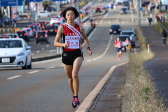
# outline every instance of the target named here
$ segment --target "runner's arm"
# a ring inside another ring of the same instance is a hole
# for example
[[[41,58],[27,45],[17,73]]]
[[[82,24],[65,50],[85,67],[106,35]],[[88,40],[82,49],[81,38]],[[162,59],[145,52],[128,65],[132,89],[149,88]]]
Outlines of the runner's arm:
[[[90,47],[89,44],[88,38],[87,37],[82,26],[80,26],[80,33],[82,34],[84,41],[86,45],[86,47]]]
[[[55,48],[56,47],[62,47],[67,48],[68,46],[68,44],[64,43],[60,43],[59,41],[61,37],[61,36],[63,33],[63,26],[60,25],[57,32],[54,43]]]
[[[82,26],[80,26],[80,32],[82,35],[84,39],[84,41],[86,45],[88,54],[91,55],[92,55],[92,52],[90,48],[88,39],[86,35]]]

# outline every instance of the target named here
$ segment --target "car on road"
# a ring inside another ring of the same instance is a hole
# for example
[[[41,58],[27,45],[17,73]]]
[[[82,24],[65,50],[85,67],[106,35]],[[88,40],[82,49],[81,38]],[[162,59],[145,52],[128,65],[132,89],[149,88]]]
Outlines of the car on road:
[[[50,23],[51,24],[60,22],[59,18],[51,18]]]
[[[11,38],[19,38],[18,34],[16,33],[10,33],[6,34],[3,34],[3,36],[11,36]]]
[[[127,12],[128,8],[126,7],[122,7],[120,13],[121,14],[127,14]]]
[[[18,30],[17,33],[20,39],[21,38],[22,38],[27,41],[30,41],[30,36],[29,38],[27,30]]]
[[[101,13],[102,12],[100,8],[98,7],[95,9],[95,13]]]
[[[48,35],[46,30],[41,30],[37,32],[36,35],[36,44],[38,44],[40,42],[44,42],[49,43],[48,39]]]
[[[59,26],[58,24],[54,24],[52,25],[48,24],[46,28],[46,30],[48,34],[48,35],[55,34],[56,34]],[[57,26],[56,27],[56,25],[57,25]]]
[[[109,32],[110,36],[112,34],[119,34],[121,31],[122,30],[120,25],[118,24],[112,24],[110,27]]]
[[[38,22],[40,25],[42,30],[45,30],[46,28],[47,22],[43,21]]]
[[[20,38],[9,38],[7,39],[0,39],[0,67],[22,67],[22,69],[31,69],[32,67],[32,62],[31,49],[30,45],[29,47],[24,40]]]
[[[35,33],[33,34],[36,35],[36,32],[39,31],[39,26],[37,25],[29,25],[26,27],[33,29],[31,30]]]
[[[2,35],[1,37],[0,35],[0,39],[5,38],[12,38],[12,36]]]
[[[131,40],[134,41],[136,40],[136,33],[132,30],[122,30],[120,33],[120,35],[127,35],[131,36]]]
[[[28,37],[33,38],[35,37],[34,33],[31,28],[22,28],[22,30],[26,30],[28,35]]]
[[[49,12],[45,11],[39,11],[37,15],[39,17],[50,17],[51,15]]]

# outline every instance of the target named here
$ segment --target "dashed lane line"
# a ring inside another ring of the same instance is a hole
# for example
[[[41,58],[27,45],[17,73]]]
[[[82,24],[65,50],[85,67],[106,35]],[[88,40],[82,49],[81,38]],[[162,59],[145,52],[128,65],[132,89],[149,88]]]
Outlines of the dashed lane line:
[[[37,71],[27,72],[30,74],[34,73],[39,72],[39,70],[35,70]]]
[[[12,77],[7,78],[7,80],[10,80],[16,78],[21,77],[21,75],[17,75]]]

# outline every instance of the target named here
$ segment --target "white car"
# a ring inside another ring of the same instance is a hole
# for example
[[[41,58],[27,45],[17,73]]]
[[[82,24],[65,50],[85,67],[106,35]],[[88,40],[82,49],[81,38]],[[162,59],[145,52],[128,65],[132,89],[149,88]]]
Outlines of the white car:
[[[59,18],[51,18],[50,23],[51,24],[56,23],[60,23],[60,22]]]
[[[11,38],[19,38],[18,34],[16,33],[10,33],[6,34],[3,34],[3,36],[11,36]]]
[[[29,45],[28,47],[26,43],[23,39],[19,38],[8,38],[4,39],[0,39],[0,67],[22,67],[22,69],[31,69],[32,67],[32,63],[31,48]]]
[[[49,12],[45,11],[39,11],[37,15],[39,17],[50,17],[51,15]]]
[[[120,33],[120,35],[129,35],[131,40],[134,41],[136,40],[136,33],[134,31],[130,30],[122,30]]]
[[[35,33],[33,32],[31,28],[24,28],[21,30],[26,30],[29,38],[30,36],[31,38],[35,37]]]

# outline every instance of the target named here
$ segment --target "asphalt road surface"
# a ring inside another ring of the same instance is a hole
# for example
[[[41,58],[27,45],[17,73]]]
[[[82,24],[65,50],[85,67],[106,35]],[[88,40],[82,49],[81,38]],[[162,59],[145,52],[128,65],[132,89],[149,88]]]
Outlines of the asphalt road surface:
[[[71,108],[72,95],[68,85],[67,79],[62,65],[61,58],[40,62],[34,62],[32,69],[25,70],[21,70],[21,68],[1,68],[0,71],[0,112],[74,112],[76,109]],[[116,50],[113,45],[114,40],[116,39],[117,35],[109,35],[109,27],[113,24],[121,24],[123,30],[131,29],[136,27],[136,21],[135,23],[131,21],[133,15],[135,20],[137,19],[134,10],[132,15],[130,10],[129,13],[121,16],[118,9],[113,10],[112,8],[105,16],[99,16],[96,18],[97,26],[89,38],[91,48],[93,52],[93,56],[88,56],[86,50],[86,45],[83,49],[84,55],[84,60],[83,64],[79,73],[80,82],[79,99],[82,102],[86,97],[94,88],[97,84],[108,71],[112,66],[128,61],[127,53],[123,53],[123,58],[118,62],[116,55]],[[53,36],[51,40],[54,38]]]

